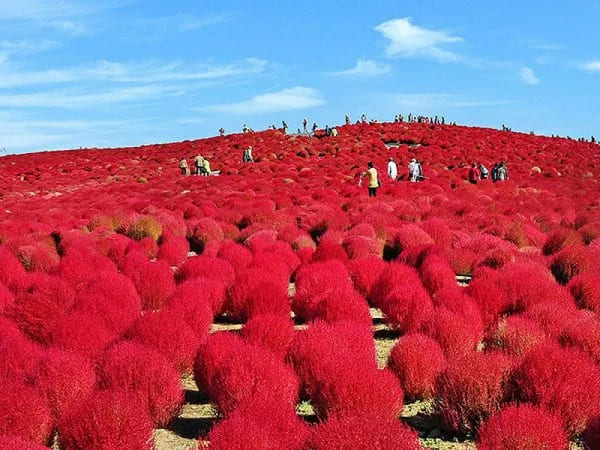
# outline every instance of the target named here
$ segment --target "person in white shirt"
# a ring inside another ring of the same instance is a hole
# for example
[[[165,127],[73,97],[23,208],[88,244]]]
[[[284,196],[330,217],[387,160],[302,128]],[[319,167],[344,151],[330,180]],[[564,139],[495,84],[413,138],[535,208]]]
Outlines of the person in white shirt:
[[[419,174],[418,164],[415,158],[412,158],[408,166],[409,172],[409,181],[412,182],[417,182],[417,181]]]
[[[388,177],[393,180],[396,180],[397,176],[397,165],[391,156],[389,159],[387,171]]]

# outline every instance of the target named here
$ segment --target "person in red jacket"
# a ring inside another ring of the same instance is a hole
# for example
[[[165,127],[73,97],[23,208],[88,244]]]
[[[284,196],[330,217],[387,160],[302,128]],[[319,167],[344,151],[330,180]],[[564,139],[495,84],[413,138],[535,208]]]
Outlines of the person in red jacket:
[[[481,178],[481,173],[477,166],[477,164],[473,163],[471,168],[469,169],[468,178],[468,179],[471,184],[477,184],[478,182]]]

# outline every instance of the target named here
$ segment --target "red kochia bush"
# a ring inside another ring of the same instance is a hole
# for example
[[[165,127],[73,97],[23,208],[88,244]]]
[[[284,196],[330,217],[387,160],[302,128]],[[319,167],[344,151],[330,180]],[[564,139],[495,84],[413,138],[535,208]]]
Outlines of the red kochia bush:
[[[79,407],[59,422],[58,429],[62,448],[66,450],[120,450],[124,449],[137,450],[150,450],[152,446],[152,421],[145,409],[138,401],[125,391],[100,391],[91,396],[89,400],[81,403]]]
[[[514,377],[515,381],[516,393],[519,399],[536,403],[561,416],[565,423],[567,432],[571,435],[577,435],[584,431],[590,420],[598,414],[598,405],[600,405],[600,368],[586,355],[578,350],[569,348],[563,349],[554,344],[538,347],[529,353],[517,370]]]
[[[8,309],[7,314],[25,334],[37,341],[46,342],[52,329],[58,321],[68,313],[74,302],[74,293],[68,284],[61,279],[40,274],[29,275],[29,285],[27,289],[18,293],[12,306]]]
[[[187,258],[190,250],[190,245],[186,238],[182,236],[171,236],[167,237],[163,234],[161,241],[162,241],[158,251],[158,259],[166,261],[172,266],[179,266],[183,264]]]
[[[127,333],[126,337],[137,343],[143,344],[155,349],[169,359],[179,373],[187,373],[191,371],[194,359],[200,343],[199,338],[187,324],[184,319],[174,312],[167,310],[156,312],[149,312],[138,319]]]
[[[37,392],[34,388],[16,380],[4,379],[0,391],[0,432],[5,435],[19,437],[38,444],[46,444],[49,440],[52,432],[53,424],[52,415],[49,409],[44,396]]]
[[[230,290],[225,308],[232,318],[243,322],[254,315],[268,313],[279,314],[287,317],[290,313],[290,307],[288,297],[288,282],[284,283],[270,272],[259,268],[250,268],[238,275]]]
[[[9,436],[0,436],[0,447],[4,450],[48,450],[48,447],[24,440],[19,437]]]
[[[4,378],[9,379],[24,380],[33,373],[38,362],[42,355],[42,348],[37,344],[27,339],[6,319],[0,318],[0,379]]]
[[[556,253],[566,247],[571,245],[578,246],[583,245],[583,238],[576,230],[560,228],[549,234],[543,246],[543,251],[544,255],[551,255]]]
[[[292,300],[292,308],[296,315],[301,318],[311,317],[317,305],[326,297],[345,288],[351,288],[352,284],[346,267],[340,262],[336,260],[315,263],[299,268],[296,274],[295,294]]]
[[[24,268],[18,260],[10,251],[10,250],[4,247],[0,247],[0,283],[4,284],[13,290],[19,289],[23,287],[25,283],[26,273]]]
[[[83,285],[100,272],[107,272],[112,273],[116,272],[116,265],[107,257],[96,253],[90,249],[81,249],[77,248],[71,250],[65,255],[61,259],[56,272],[60,277],[68,281],[77,292]]]
[[[280,449],[301,450],[305,449],[304,445],[309,435],[309,428],[296,414],[294,408],[290,407],[283,408],[277,404],[259,401],[248,405],[244,405],[234,411],[223,420],[215,425],[211,430],[208,436],[211,449],[220,450],[263,450]]]
[[[213,390],[210,394],[221,411],[226,415],[242,405],[251,403],[255,400],[275,403],[284,408],[294,408],[298,400],[299,390],[299,381],[294,372],[272,353],[257,346],[249,345],[234,352],[224,359],[222,366],[217,370],[212,384]]]
[[[221,294],[217,288],[218,282],[213,283],[209,280],[197,279],[196,280],[188,281],[178,285],[173,295],[167,302],[165,309],[172,311],[184,319],[189,326],[196,334],[201,339],[207,335],[211,327],[213,320],[213,307],[212,302],[215,297]]]
[[[417,331],[425,321],[429,319],[433,311],[433,304],[422,284],[415,269],[407,265],[399,263],[392,263],[385,268],[380,277],[372,287],[371,298],[374,304],[380,308],[391,325],[404,332]]]
[[[388,361],[387,366],[399,379],[406,396],[411,399],[428,399],[434,396],[436,379],[446,366],[446,359],[440,346],[435,340],[420,334],[410,334],[402,337],[392,349]]]
[[[15,297],[13,293],[3,284],[0,281],[0,314],[2,314],[6,308],[14,303]]]
[[[350,262],[348,268],[352,280],[356,289],[362,296],[367,297],[371,290],[372,286],[379,277],[387,264],[378,256],[367,256],[367,257],[356,259]]]
[[[186,281],[195,278],[206,278],[221,281],[227,290],[232,284],[235,277],[234,271],[232,266],[227,260],[220,258],[200,255],[188,258],[178,272],[177,277],[179,281]]]
[[[518,406],[514,405],[509,406],[494,415],[480,427],[477,448],[481,450],[506,450],[539,449],[567,450],[569,446],[569,440],[563,429],[561,420],[546,410],[532,405],[523,404]]]
[[[92,276],[76,295],[74,307],[75,311],[86,313],[101,319],[107,328],[118,334],[123,332],[141,315],[141,300],[131,280],[117,272],[101,272]]]
[[[240,273],[242,271],[251,263],[253,256],[249,249],[242,245],[230,240],[222,241],[222,243],[217,256],[229,262],[232,266],[236,273]]]
[[[284,358],[288,351],[292,343],[294,336],[294,325],[290,317],[286,317],[276,314],[262,314],[254,316],[246,323],[241,332],[241,337],[245,342],[263,347],[279,357]]]
[[[592,358],[598,364],[600,364],[600,321],[591,314],[585,312],[579,317],[574,317],[571,324],[565,329],[559,341],[565,346],[569,345],[578,348]]]
[[[573,277],[570,281],[568,287],[576,302],[579,307],[591,310],[596,313],[600,313],[600,274],[596,273],[586,273]]]
[[[244,344],[237,334],[229,332],[219,332],[210,335],[201,343],[194,361],[194,377],[197,385],[200,390],[206,393],[214,392],[213,381],[218,370],[231,353],[235,352],[240,348],[244,346]]]
[[[172,295],[175,289],[175,282],[172,270],[168,262],[161,260],[151,262],[144,258],[137,255],[128,259],[125,265],[124,272],[133,282],[138,293],[142,301],[142,308],[145,310],[153,310],[161,308],[169,297]]]
[[[169,361],[157,352],[147,347],[127,342],[122,342],[107,350],[98,367],[98,384],[100,389],[119,390],[125,390],[147,407],[154,424],[158,427],[164,427],[177,414],[183,402],[183,392],[178,373],[169,362]]]
[[[555,255],[550,265],[551,272],[560,284],[566,284],[575,276],[586,272],[592,269],[594,263],[591,255],[588,253],[586,248],[576,247],[567,247]]]
[[[58,322],[52,332],[48,343],[53,347],[71,351],[87,357],[93,359],[97,358],[107,346],[117,338],[117,335],[106,328],[99,318],[85,313],[75,312],[66,316]]]
[[[517,315],[510,316],[500,321],[497,328],[487,339],[487,343],[490,347],[499,349],[510,355],[521,357],[546,340],[546,336],[544,332],[536,322],[527,318]]]
[[[77,404],[86,400],[93,393],[96,382],[96,376],[91,363],[87,358],[70,352],[59,350],[48,350],[41,359],[35,371],[34,380],[37,387],[46,398],[55,418],[59,418],[70,412]]]
[[[486,420],[490,415],[499,410],[505,393],[505,387],[510,371],[510,361],[504,356],[497,354],[488,354],[473,352],[462,358],[449,362],[448,367],[439,377],[436,384],[437,399],[438,407],[445,426],[450,430],[464,434],[477,430],[481,422]]]
[[[416,432],[398,420],[387,420],[371,417],[356,413],[352,415],[340,417],[332,417],[315,427],[311,438],[306,448],[312,450],[369,450],[373,449],[384,450],[417,450],[421,449]]]

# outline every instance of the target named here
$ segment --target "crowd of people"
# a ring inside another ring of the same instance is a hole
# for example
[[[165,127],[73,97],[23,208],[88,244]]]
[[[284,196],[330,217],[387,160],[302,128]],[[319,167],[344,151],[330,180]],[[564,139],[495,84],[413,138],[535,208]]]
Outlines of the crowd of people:
[[[212,174],[210,163],[208,159],[199,154],[195,156],[193,161],[194,165],[194,174],[200,176],[208,176]],[[179,167],[183,176],[188,176],[192,174],[191,169],[185,157],[181,157],[179,161]]]

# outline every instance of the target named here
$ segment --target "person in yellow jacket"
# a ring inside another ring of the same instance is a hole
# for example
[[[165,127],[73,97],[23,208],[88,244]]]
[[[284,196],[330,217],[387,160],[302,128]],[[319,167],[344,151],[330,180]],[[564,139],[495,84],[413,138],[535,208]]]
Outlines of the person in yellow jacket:
[[[204,157],[203,159],[202,155],[198,154],[194,159],[195,173],[197,175],[201,175],[202,171]]]
[[[380,186],[380,180],[377,169],[375,169],[373,162],[368,162],[368,169],[365,175],[368,180],[368,187],[369,197],[376,197],[377,193],[377,190]]]
[[[189,175],[189,166],[187,160],[183,156],[179,161],[179,168],[181,169],[182,175]]]
[[[203,161],[202,171],[204,176],[209,176],[211,173],[210,163],[209,163],[208,159],[204,158]]]

